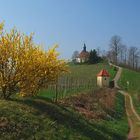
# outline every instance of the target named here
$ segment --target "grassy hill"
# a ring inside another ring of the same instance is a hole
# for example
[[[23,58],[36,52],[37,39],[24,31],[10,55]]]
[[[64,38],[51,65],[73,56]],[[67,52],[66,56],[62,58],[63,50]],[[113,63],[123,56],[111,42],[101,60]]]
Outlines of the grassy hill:
[[[84,91],[88,91],[92,89],[92,90],[98,88],[96,84],[96,76],[102,69],[106,69],[109,73],[110,75],[110,79],[111,81],[114,77],[116,73],[116,72],[113,67],[112,67],[105,63],[99,63],[94,65],[82,64],[83,65],[77,64],[77,65],[70,63],[69,65],[70,73],[63,75],[59,78],[57,85],[57,89],[58,95],[59,98],[63,98],[63,97],[71,95],[80,93]],[[45,89],[44,89],[39,92],[39,96],[48,97],[46,98],[54,99],[55,97],[56,90],[54,89],[56,88],[55,85],[51,85],[47,90]]]
[[[101,113],[98,117],[98,119],[88,118],[83,115],[77,111],[71,106],[66,106],[61,103],[56,104],[48,100],[44,99],[35,98],[21,99],[8,101],[0,100],[0,139],[3,140],[61,140],[101,140],[99,139],[108,140],[124,140],[126,137],[128,127],[127,125],[127,121],[124,108],[124,97],[118,94],[115,99],[114,106],[113,110],[107,110],[100,107],[99,106],[97,110],[91,107],[90,112],[94,113],[104,112],[105,115],[102,116]],[[97,98],[93,94],[86,99],[92,99],[92,101]],[[107,97],[112,97],[109,93]],[[94,106],[90,103],[89,101],[90,106]],[[97,102],[94,101],[95,106]],[[101,96],[106,97],[107,96]]]
[[[93,80],[93,88],[85,86],[81,88],[82,92],[79,89],[78,92],[82,94],[77,94],[77,90],[72,90],[70,86],[70,90],[73,92],[69,92],[71,96],[66,95],[63,99],[59,98],[58,104],[52,101],[52,96],[49,92],[45,92],[39,96],[35,98],[15,98],[9,101],[0,100],[0,140],[122,140],[126,139],[127,134],[128,130],[127,118],[125,113],[124,104],[124,98],[121,94],[116,94],[116,91],[111,89],[105,89],[97,90],[95,84],[96,86],[96,75],[102,68],[106,68],[111,75],[112,79],[116,72],[112,67],[104,64],[99,64],[97,65],[71,65],[70,67],[72,72],[69,74],[67,74],[67,77],[76,77],[85,79],[86,83],[86,78]],[[51,98],[45,98],[49,96]]]
[[[70,69],[71,73],[69,74],[68,75],[72,77],[76,77],[74,76],[79,77],[93,79],[95,79],[97,74],[101,71],[99,70],[106,69],[110,74],[111,78],[114,77],[115,73],[116,73],[113,68],[108,65],[109,64],[103,63],[97,63],[99,64],[94,64],[90,65],[86,64],[81,64],[83,65],[77,64],[78,65],[72,64],[70,65]]]
[[[126,90],[131,94],[133,101],[135,107],[138,113],[140,114],[140,73],[132,70],[126,69],[124,68],[122,73],[121,78],[119,81],[119,85],[125,90]],[[129,83],[130,84],[127,84],[127,80]]]

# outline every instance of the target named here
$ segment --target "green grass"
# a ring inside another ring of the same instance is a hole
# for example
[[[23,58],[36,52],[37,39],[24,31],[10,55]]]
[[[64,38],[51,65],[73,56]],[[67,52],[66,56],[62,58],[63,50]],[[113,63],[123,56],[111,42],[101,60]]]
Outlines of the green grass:
[[[63,90],[59,90],[58,94],[58,98],[61,99],[65,98],[66,97],[78,94],[84,93],[89,91],[94,88],[92,87],[89,89],[88,89],[85,87],[80,87],[82,88],[74,89],[70,89],[65,91]],[[48,89],[42,89],[37,96],[39,97],[43,97],[51,99],[54,101],[56,96],[55,92],[55,88],[54,90]]]
[[[104,133],[109,130],[114,132],[112,136],[113,140],[125,140],[127,138],[128,130],[128,123],[126,114],[125,109],[125,105],[124,96],[118,93],[116,97],[116,101],[115,112],[113,112],[110,114],[112,118],[110,118],[114,120],[110,121],[101,121],[97,123],[97,125],[101,125],[103,127],[104,125],[105,130],[103,130]]]
[[[0,139],[3,140],[25,140],[23,139],[30,140],[122,140],[126,139],[127,131],[128,129],[127,120],[124,108],[124,97],[118,93],[116,97],[115,108],[113,112],[109,112],[107,119],[103,120],[90,120],[81,115],[77,112],[72,109],[71,106],[65,107],[59,104],[52,102],[52,93],[48,94],[45,90],[41,97],[31,98],[20,98],[9,101],[0,100]],[[70,76],[82,76],[86,78],[94,78],[96,81],[96,75],[102,68],[106,68],[112,76],[111,78],[113,78],[116,72],[112,68],[107,65],[103,64],[96,65],[81,65],[71,66],[72,73],[68,74]],[[70,91],[69,94],[78,93],[75,91]],[[87,90],[86,88],[80,90]]]
[[[70,65],[70,70],[71,72],[72,73],[68,74],[68,76],[73,77],[81,77],[87,79],[87,78],[90,79],[95,79],[96,81],[96,76],[102,69],[106,69],[109,73],[111,77],[111,79],[115,76],[116,72],[113,67],[108,65],[109,64],[103,63],[97,63],[99,64],[86,65],[88,64],[78,65]]]
[[[61,85],[61,83],[65,84],[64,83],[65,80],[69,79],[69,80],[73,86],[77,84],[77,81],[80,81],[80,87],[76,88],[71,88],[61,89],[61,87],[58,91],[58,98],[62,98],[66,96],[70,96],[71,95],[89,91],[89,90],[98,88],[96,84],[96,78],[97,74],[102,70],[100,69],[107,69],[110,75],[110,79],[111,81],[114,77],[116,73],[116,72],[113,67],[112,67],[105,63],[98,63],[100,64],[88,65],[89,64],[78,65],[70,64],[70,73],[64,75],[62,78],[58,83],[58,85]],[[39,96],[44,97],[51,98],[49,99],[54,99],[55,97],[55,87],[52,89],[50,88],[46,89],[48,90],[44,89],[39,92]]]
[[[69,107],[65,108],[58,104],[52,102],[43,98],[38,99],[36,98],[21,99],[9,101],[0,100],[0,139],[3,140],[40,140],[123,140],[126,138],[127,124],[125,116],[124,107],[124,100],[123,96],[119,95],[116,99],[116,111],[114,112],[115,116],[112,115],[113,120],[111,121],[106,120],[92,121],[87,120],[79,114],[74,111]]]
[[[132,97],[135,108],[140,115],[140,73],[138,72],[133,71],[128,69],[123,69],[123,71],[121,77],[119,81],[119,84],[122,88],[130,93]],[[127,85],[127,81],[129,81],[129,85]]]

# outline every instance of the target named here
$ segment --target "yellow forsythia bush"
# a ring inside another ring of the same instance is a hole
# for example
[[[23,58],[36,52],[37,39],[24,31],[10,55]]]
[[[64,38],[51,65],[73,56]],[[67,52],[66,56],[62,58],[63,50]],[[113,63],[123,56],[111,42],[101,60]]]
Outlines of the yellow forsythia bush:
[[[0,25],[0,98],[7,99],[13,94],[20,93],[25,96],[30,96],[35,95],[38,91],[40,89],[47,86],[50,83],[55,82],[57,78],[62,72],[66,72],[67,70],[67,66],[64,60],[60,59],[58,59],[58,54],[55,49],[57,46],[54,47],[46,52],[38,45],[34,44],[32,34],[28,36],[17,31],[15,28],[8,32],[3,31],[3,27],[4,25],[2,22]]]

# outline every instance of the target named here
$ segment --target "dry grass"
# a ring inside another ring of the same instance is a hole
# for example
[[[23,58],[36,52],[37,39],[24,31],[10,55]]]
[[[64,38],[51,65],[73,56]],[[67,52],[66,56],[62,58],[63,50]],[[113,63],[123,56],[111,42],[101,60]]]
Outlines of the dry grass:
[[[99,89],[93,92],[91,92],[88,94],[82,94],[75,96],[70,97],[60,101],[60,104],[62,104],[66,107],[67,105],[67,107],[71,106],[73,109],[77,111],[88,119],[105,119],[108,112],[112,112],[114,110],[115,104],[115,98],[116,90],[107,88],[103,88],[105,89]]]

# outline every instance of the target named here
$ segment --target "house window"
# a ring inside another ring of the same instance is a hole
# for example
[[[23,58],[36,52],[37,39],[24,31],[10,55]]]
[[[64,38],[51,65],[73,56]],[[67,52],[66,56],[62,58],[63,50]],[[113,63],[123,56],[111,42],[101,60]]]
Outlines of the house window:
[[[106,80],[106,78],[103,79]]]

